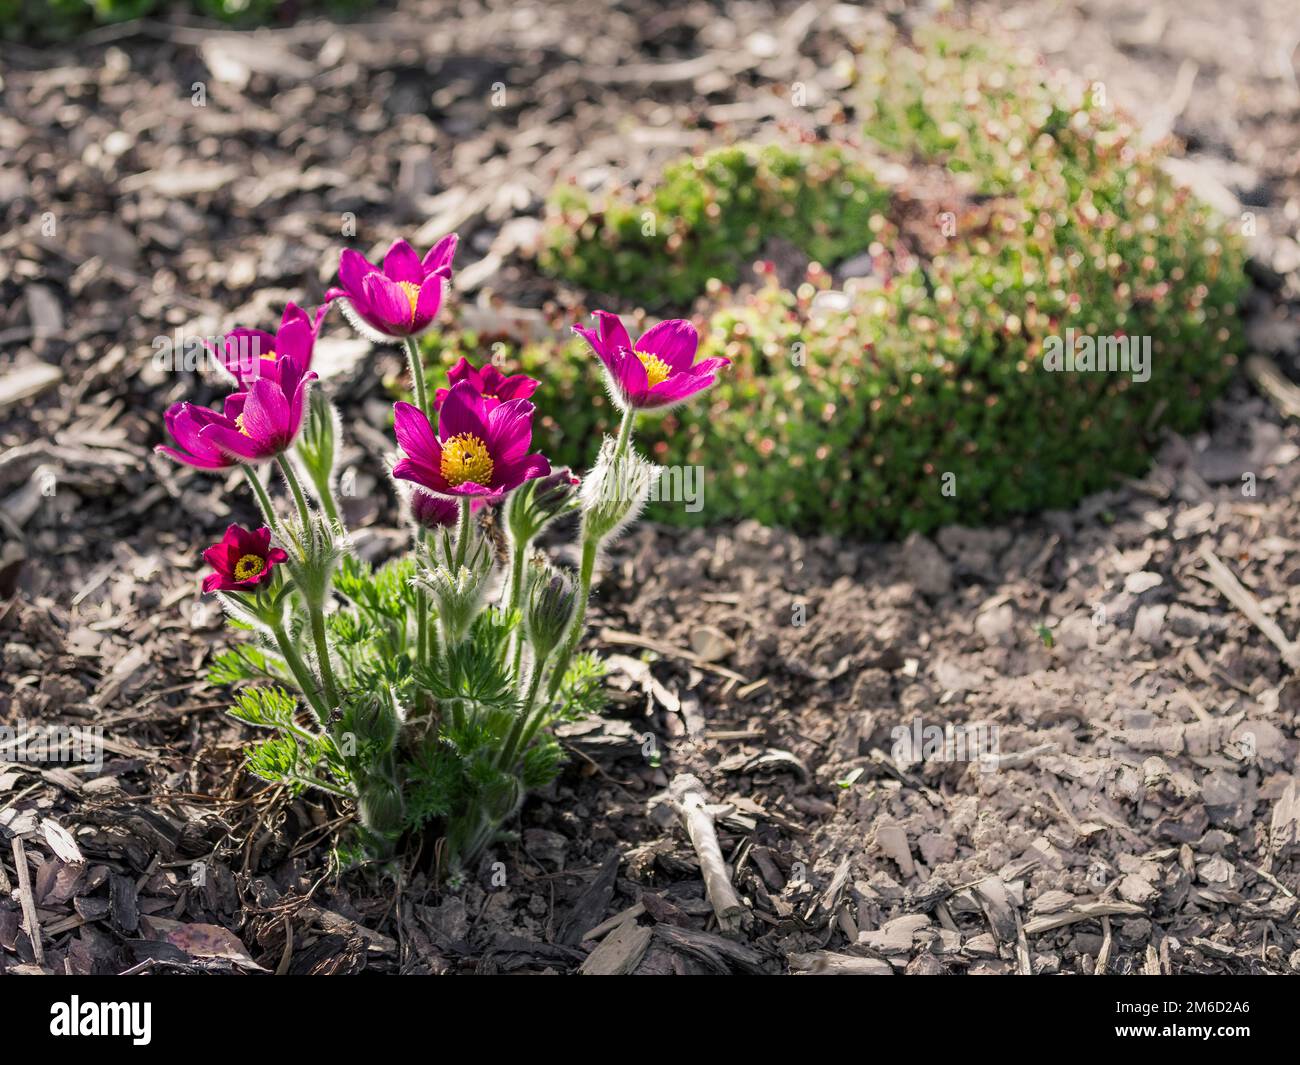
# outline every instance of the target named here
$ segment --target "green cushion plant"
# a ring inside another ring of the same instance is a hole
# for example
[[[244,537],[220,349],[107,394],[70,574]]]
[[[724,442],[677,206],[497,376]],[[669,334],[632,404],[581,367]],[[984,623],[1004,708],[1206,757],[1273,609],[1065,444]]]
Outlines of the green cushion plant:
[[[854,94],[871,147],[856,162],[850,145],[781,149],[737,146],[673,164],[652,192],[593,197],[565,184],[553,196],[542,266],[593,291],[629,294],[648,306],[681,309],[708,291],[710,277],[730,283],[769,235],[781,235],[828,265],[860,252],[874,251],[872,277],[846,281],[843,293],[816,294],[830,282],[815,263],[808,282],[792,293],[773,284],[742,299],[714,284],[704,354],[728,354],[734,369],[703,404],[664,420],[659,429],[708,469],[707,505],[695,515],[661,505],[656,516],[685,522],[748,515],[770,523],[887,536],[1066,505],[1146,466],[1162,429],[1190,430],[1229,377],[1242,344],[1235,310],[1245,287],[1242,242],[1160,168],[1161,150],[1142,146],[1124,120],[1103,106],[1098,89],[1073,87],[973,36],[933,28],[908,47],[884,40],[863,61]],[[1067,334],[1150,343],[1149,380],[1134,372],[1046,372]],[[947,175],[948,184],[927,200],[901,189],[888,198],[870,177],[869,160],[881,154]],[[591,405],[565,402],[553,415],[595,417]],[[650,237],[637,227],[647,209],[658,223]],[[561,346],[558,361],[582,355]],[[822,180],[830,160],[837,177]]]

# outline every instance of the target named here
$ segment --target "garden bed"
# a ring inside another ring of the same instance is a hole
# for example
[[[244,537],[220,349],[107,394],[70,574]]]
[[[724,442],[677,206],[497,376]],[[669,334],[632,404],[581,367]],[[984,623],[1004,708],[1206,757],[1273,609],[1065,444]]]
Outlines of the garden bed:
[[[70,47],[54,66],[16,50],[5,78],[0,140],[20,161],[0,188],[7,221],[0,334],[59,374],[20,401],[2,396],[0,483],[7,541],[0,563],[0,720],[103,726],[104,766],[0,764],[0,958],[8,971],[262,968],[286,971],[798,971],[848,965],[883,971],[1296,971],[1297,690],[1284,656],[1208,580],[1207,550],[1236,572],[1286,635],[1300,632],[1294,584],[1297,432],[1240,378],[1229,386],[1204,433],[1169,440],[1146,475],[1065,511],[885,546],[742,523],[715,529],[639,528],[611,553],[592,609],[596,647],[611,660],[606,717],[561,730],[571,760],[560,781],[525,805],[516,840],[502,844],[455,891],[435,887],[427,853],[413,854],[396,881],[365,870],[338,874],[331,857],[348,809],[258,786],[241,768],[251,733],[224,715],[229,694],[204,682],[204,662],[225,641],[219,609],[197,596],[196,548],[253,514],[213,480],[183,475],[150,459],[167,403],[193,394],[195,380],[149,364],[155,335],[275,320],[285,299],[317,300],[328,282],[339,216],[354,216],[367,248],[400,233],[458,231],[481,265],[458,273],[460,319],[487,334],[553,333],[580,309],[533,265],[544,199],[558,173],[617,164],[625,181],[647,179],[726,123],[743,136],[772,122],[834,124],[836,60],[873,15],[817,20],[805,5],[714,21],[705,4],[651,17],[629,7],[596,31],[576,9],[523,20],[509,4],[468,21],[430,5],[428,41],[409,43],[409,21],[380,16],[353,29],[309,21],[246,44],[159,24]],[[1220,49],[1211,16],[1183,5],[1162,36],[1106,7],[1108,34],[1085,4],[1074,26],[1045,23],[1030,38],[1051,53],[1066,31],[1094,41],[1091,76],[1153,123],[1167,94],[1125,90],[1138,48],[1146,75],[1173,85],[1189,60],[1203,68],[1172,127],[1193,140],[1203,194],[1234,192],[1260,220],[1246,336],[1292,374],[1296,350],[1295,131],[1276,104],[1277,75]],[[694,849],[673,817],[646,805],[685,772],[731,807],[717,829],[751,917],[742,936],[719,938]],[[343,504],[363,554],[385,559],[404,542],[376,431],[344,452],[356,488]],[[370,353],[334,328],[322,354],[352,422],[381,426],[403,368],[392,348]],[[995,725],[997,772],[969,760],[899,761],[894,728]],[[790,112],[766,86],[800,80],[822,92],[806,111]],[[1212,74],[1239,82],[1238,126],[1222,125]],[[36,909],[40,951],[22,927],[24,901]],[[1275,6],[1242,33],[1266,42]],[[191,106],[194,81],[206,83],[208,106]],[[0,388],[19,387],[6,361]]]

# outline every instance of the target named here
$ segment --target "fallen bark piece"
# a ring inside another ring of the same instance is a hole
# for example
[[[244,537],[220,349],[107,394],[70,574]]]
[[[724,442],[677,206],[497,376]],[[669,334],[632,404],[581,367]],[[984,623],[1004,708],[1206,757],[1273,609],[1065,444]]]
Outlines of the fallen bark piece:
[[[894,968],[887,962],[879,959],[867,957],[859,957],[825,951],[816,951],[802,954],[791,954],[788,959],[792,972],[799,975],[894,975]]]
[[[1121,902],[1095,902],[1081,904],[1068,911],[1059,914],[1036,917],[1023,927],[1026,936],[1032,936],[1084,920],[1116,915],[1131,916],[1145,915],[1146,911],[1142,906]]]
[[[769,970],[764,966],[765,956],[749,946],[720,936],[664,924],[657,924],[654,929],[655,936],[674,949],[691,956],[722,976],[737,970],[756,975],[764,974]]]
[[[1243,614],[1277,647],[1285,664],[1293,670],[1300,669],[1300,648],[1286,637],[1277,624],[1266,615],[1255,598],[1207,545],[1203,543],[1198,553],[1208,566],[1208,580]]]
[[[38,362],[16,368],[0,376],[0,410],[37,396],[60,381],[63,375],[60,367],[45,363]]]
[[[614,931],[604,938],[580,966],[579,973],[583,975],[630,975],[639,964],[647,949],[653,935],[652,928],[639,926],[633,917],[623,921]]]
[[[733,888],[721,851],[707,793],[702,783],[693,774],[679,774],[672,781],[667,793],[668,801],[683,823],[698,858],[708,898],[713,908],[722,932],[727,935],[736,935],[749,921],[750,915]]]

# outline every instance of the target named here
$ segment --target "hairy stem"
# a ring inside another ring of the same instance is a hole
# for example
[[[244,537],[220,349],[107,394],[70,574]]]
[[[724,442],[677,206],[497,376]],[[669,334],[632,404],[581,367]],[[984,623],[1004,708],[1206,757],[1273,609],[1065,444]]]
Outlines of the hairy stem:
[[[508,769],[513,765],[517,752],[521,749],[520,742],[537,695],[545,664],[545,658],[539,658],[534,665],[523,707],[513,723],[502,750],[498,764],[501,769]]]
[[[460,502],[460,517],[458,528],[455,562],[457,570],[464,564],[467,554],[472,525],[471,500],[464,497]]]
[[[523,587],[523,568],[528,546],[528,541],[518,542],[511,538],[512,564],[508,604],[511,616],[521,607]],[[511,643],[513,648],[511,674],[518,686],[524,639],[522,622],[521,618],[512,635]]]
[[[621,423],[614,454],[616,459],[624,455],[630,443],[637,412],[635,407],[629,406],[624,413]]]
[[[302,693],[314,710],[320,722],[325,725],[328,715],[321,698],[317,683],[282,625],[273,625],[271,630],[276,641],[277,647],[284,658]]]
[[[413,337],[407,337],[404,342],[407,350],[408,362],[412,378],[416,405],[426,416],[430,416],[422,357],[417,339]]]
[[[309,608],[310,621],[327,705],[330,710],[338,706],[338,697],[325,627],[323,611],[319,605],[311,604]]]
[[[561,653],[554,666],[548,687],[548,699],[553,699],[562,681],[565,672],[581,638],[585,627],[585,618],[599,544],[594,537],[586,537],[583,542],[583,546],[578,595],[575,614],[570,633]]]
[[[341,513],[335,498],[328,473],[323,479],[317,480],[314,476],[311,478],[316,497],[330,522],[340,530],[344,529]]]
[[[417,636],[416,659],[417,665],[423,665],[429,661],[429,597],[422,587],[415,585],[416,599],[415,607]],[[419,543],[426,543],[427,535],[423,530],[419,530],[416,535]]]
[[[271,500],[255,470],[250,465],[244,465],[242,468],[251,487],[258,501],[259,507],[266,522],[277,535],[281,535],[279,523]]]
[[[277,455],[276,460],[285,481],[294,497],[302,524],[304,538],[312,536],[310,513],[306,499],[298,479],[285,455]]]

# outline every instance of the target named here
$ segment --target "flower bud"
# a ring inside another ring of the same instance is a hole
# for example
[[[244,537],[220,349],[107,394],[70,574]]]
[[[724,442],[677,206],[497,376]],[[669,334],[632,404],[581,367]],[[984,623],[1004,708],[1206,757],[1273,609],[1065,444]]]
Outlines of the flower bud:
[[[380,692],[366,694],[352,707],[348,718],[343,723],[343,731],[353,731],[359,743],[372,745],[384,753],[391,751],[396,743],[401,723],[400,714],[390,691],[385,689]]]
[[[393,782],[383,777],[375,777],[366,781],[360,789],[357,802],[360,821],[366,830],[382,837],[392,837],[401,832],[405,812],[403,801],[399,790]]]
[[[310,479],[317,485],[328,485],[333,476],[336,453],[336,441],[339,435],[339,414],[322,390],[314,389],[309,394],[307,416],[297,442],[298,455]]]
[[[297,558],[291,556],[287,564],[297,588],[309,607],[323,608],[328,599],[334,571],[340,560],[347,545],[345,540],[330,522],[317,515],[312,517],[310,526],[305,530],[295,518],[282,519],[287,537],[296,551]]]
[[[474,621],[482,610],[490,582],[494,562],[491,546],[484,536],[471,528],[471,541],[461,562],[454,559],[450,538],[445,535],[441,552],[436,545],[424,557],[436,559],[440,553],[443,557],[415,579],[428,590],[436,607],[446,646],[449,650],[459,645],[466,637]]]
[[[453,528],[458,524],[460,513],[459,505],[455,500],[418,489],[414,489],[410,494],[408,509],[411,518],[418,527],[424,529]]]
[[[548,523],[570,511],[575,504],[579,480],[568,468],[560,468],[545,476],[527,481],[509,496],[506,507],[506,524],[516,543],[526,543],[535,537]]]
[[[526,632],[538,659],[544,659],[565,637],[576,613],[577,595],[573,579],[563,571],[547,567],[534,570],[531,581],[529,600],[525,616]]]
[[[630,447],[617,456],[615,439],[606,436],[595,467],[582,484],[580,495],[584,519],[584,538],[602,542],[615,537],[641,513],[661,472],[660,467],[640,456]]]

